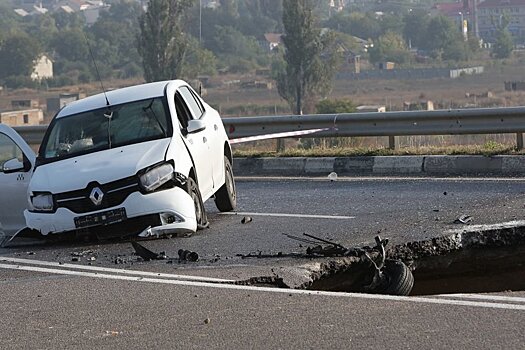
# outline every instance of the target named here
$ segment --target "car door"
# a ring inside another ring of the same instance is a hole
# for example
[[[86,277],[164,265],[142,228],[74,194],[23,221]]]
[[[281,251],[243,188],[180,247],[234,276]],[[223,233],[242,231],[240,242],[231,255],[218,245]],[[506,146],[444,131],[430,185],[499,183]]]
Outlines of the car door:
[[[0,198],[2,198],[2,202],[0,206],[0,222],[6,235],[12,235],[22,228],[26,227],[23,212],[28,207],[27,194],[27,190],[35,161],[35,153],[16,131],[6,125],[0,124]]]
[[[189,151],[195,167],[196,168],[197,180],[201,194],[204,201],[213,194],[214,185],[213,176],[213,160],[211,155],[210,142],[210,133],[212,129],[208,123],[201,104],[196,100],[188,86],[182,86],[177,91],[175,95],[175,102],[176,110],[185,144]]]

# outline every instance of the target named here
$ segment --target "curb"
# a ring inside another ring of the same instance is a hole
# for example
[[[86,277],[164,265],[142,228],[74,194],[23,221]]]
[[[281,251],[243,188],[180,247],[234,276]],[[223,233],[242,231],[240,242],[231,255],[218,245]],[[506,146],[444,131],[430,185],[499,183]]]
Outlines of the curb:
[[[235,158],[233,163],[234,173],[239,176],[325,176],[332,172],[345,176],[366,175],[454,176],[523,176],[525,172],[525,155],[499,155],[495,156],[467,155],[449,156],[434,155],[430,156],[370,156],[348,157],[289,157]]]

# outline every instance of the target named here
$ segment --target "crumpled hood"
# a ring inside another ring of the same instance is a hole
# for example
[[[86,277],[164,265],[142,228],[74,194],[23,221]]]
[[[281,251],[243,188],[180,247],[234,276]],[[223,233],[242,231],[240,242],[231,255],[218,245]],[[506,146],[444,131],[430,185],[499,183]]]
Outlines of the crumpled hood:
[[[93,181],[103,184],[134,175],[140,170],[156,163],[163,161],[171,139],[167,138],[100,151],[39,166],[34,173],[29,186],[30,191],[39,191],[58,193],[82,189]]]

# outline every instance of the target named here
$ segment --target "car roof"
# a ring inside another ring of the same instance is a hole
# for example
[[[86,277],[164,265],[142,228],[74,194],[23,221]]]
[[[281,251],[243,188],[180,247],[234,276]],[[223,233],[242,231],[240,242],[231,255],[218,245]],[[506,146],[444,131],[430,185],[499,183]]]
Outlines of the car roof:
[[[170,81],[162,81],[136,85],[105,92],[106,96],[102,93],[72,102],[59,111],[56,118],[66,117],[70,115],[74,115],[86,111],[103,108],[107,106],[106,97],[111,105],[117,105],[129,102],[164,96],[166,87],[171,84],[176,88],[188,84],[181,80],[172,80]]]

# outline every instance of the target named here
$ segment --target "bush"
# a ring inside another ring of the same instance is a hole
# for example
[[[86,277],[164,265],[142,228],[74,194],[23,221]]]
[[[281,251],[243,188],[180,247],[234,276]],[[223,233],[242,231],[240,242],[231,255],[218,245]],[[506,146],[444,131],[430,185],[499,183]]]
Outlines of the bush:
[[[32,80],[30,77],[18,75],[16,76],[10,76],[5,78],[3,82],[3,86],[4,85],[8,88],[16,89],[21,88],[38,88],[40,82]]]

